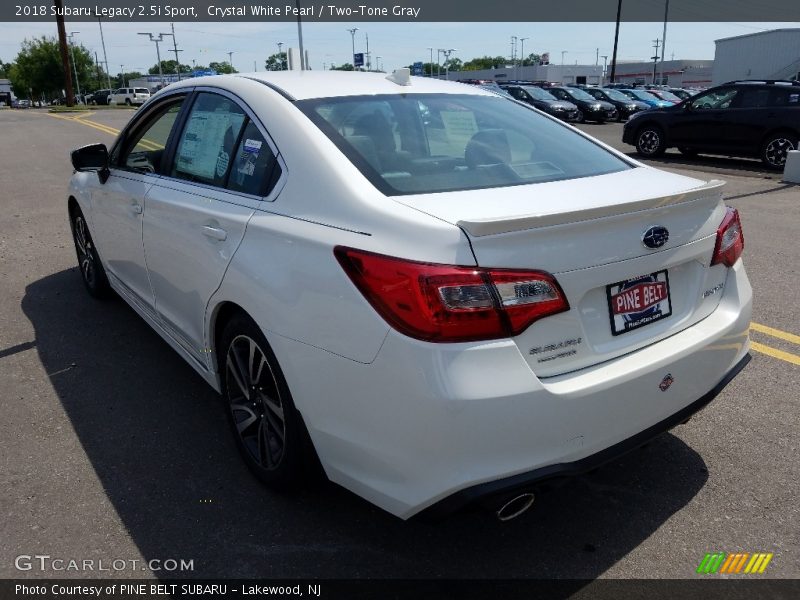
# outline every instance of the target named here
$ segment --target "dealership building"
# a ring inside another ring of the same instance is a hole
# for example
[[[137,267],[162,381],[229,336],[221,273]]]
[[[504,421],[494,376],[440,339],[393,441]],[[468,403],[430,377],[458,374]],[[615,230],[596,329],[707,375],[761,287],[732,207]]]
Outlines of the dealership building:
[[[760,32],[716,40],[716,47],[713,71],[713,85],[740,79],[763,79],[768,80],[791,79],[800,80],[800,28],[791,28]]]
[[[603,70],[603,65],[565,65],[543,64],[545,65],[519,66],[508,66],[491,69],[462,71],[450,71],[447,78],[451,80],[470,79],[494,80],[500,83],[511,80],[545,81],[563,84],[581,84],[598,85],[602,84]],[[444,78],[444,69],[441,74]]]
[[[13,98],[10,80],[6,79],[0,79],[0,105],[10,106]]]
[[[667,60],[656,63],[655,76],[654,80],[654,62],[618,62],[616,66],[615,82],[635,85],[659,83],[681,88],[690,88],[709,87],[712,83],[712,76],[713,60],[696,60],[683,59],[679,60]],[[611,69],[609,65],[608,73],[609,77]]]

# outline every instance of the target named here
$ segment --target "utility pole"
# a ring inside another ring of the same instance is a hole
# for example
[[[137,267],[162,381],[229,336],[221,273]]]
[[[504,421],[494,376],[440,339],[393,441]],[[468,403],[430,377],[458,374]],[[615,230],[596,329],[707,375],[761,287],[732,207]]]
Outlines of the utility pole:
[[[177,46],[174,27],[174,23],[171,23],[171,31],[172,31],[171,35],[173,39],[173,50],[175,55],[176,65],[176,73],[178,77],[178,81],[181,81],[181,76],[179,56],[178,53],[183,50],[178,50]]]
[[[371,68],[371,60],[369,48],[369,40],[368,33],[365,33],[366,43],[366,53],[365,51],[366,61],[367,71],[369,72]]]
[[[564,61],[565,55],[566,53],[567,55],[568,51],[563,51],[562,50],[561,55],[562,53],[561,66],[564,66]]]
[[[232,56],[234,53],[234,51],[227,52],[227,53],[229,57],[229,61],[228,62],[231,68],[232,71],[233,69]]]
[[[621,16],[622,0],[618,0],[618,4],[616,20],[615,34],[612,58],[610,81],[611,83],[615,83],[616,67],[620,22]]]
[[[77,89],[78,97],[82,96],[80,88],[76,62],[75,61],[73,36],[81,32],[73,31],[68,34],[69,43],[70,51],[72,58],[73,67],[75,72],[75,81]]]
[[[660,65],[660,72],[661,80],[663,83],[664,75],[664,60],[666,52],[666,43],[667,27],[669,8],[669,0],[665,0],[665,12],[663,29],[662,38],[662,51]]]
[[[63,15],[63,7],[62,0],[54,0],[54,4],[56,11],[57,28],[59,39],[59,47],[65,80],[65,86],[66,102],[67,106],[73,106],[75,102],[73,88],[71,72],[69,68],[69,56],[66,36],[65,25]]]
[[[120,64],[120,71],[121,87],[126,87],[124,73],[125,75],[124,68],[124,64]]]
[[[430,64],[429,62],[430,68],[430,72],[429,77],[433,77],[433,52],[434,48],[432,47],[427,47],[428,50],[429,48],[430,54]]]
[[[278,59],[280,63],[281,68],[278,70],[285,70],[286,66],[285,62],[282,55],[282,47],[284,43],[279,41],[277,44],[279,52],[278,55]]]
[[[351,58],[354,70],[356,70],[355,63],[355,49],[354,40],[355,34],[358,30],[358,28],[354,28],[350,29],[346,30],[351,33],[352,53]]]
[[[651,58],[654,62],[653,69],[653,85],[656,85],[656,73],[658,62],[659,57],[659,53],[658,55],[661,40],[657,38],[657,39],[652,42],[654,43],[655,55]]]
[[[517,37],[512,35],[511,38],[511,62],[513,65],[516,59],[516,42],[518,38]]]

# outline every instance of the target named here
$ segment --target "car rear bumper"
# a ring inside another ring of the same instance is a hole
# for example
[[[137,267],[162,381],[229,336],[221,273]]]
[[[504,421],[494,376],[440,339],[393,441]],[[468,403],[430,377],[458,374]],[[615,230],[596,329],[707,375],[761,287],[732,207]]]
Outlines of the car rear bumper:
[[[404,520],[426,509],[444,511],[501,489],[512,490],[550,476],[578,472],[604,461],[683,420],[711,400],[743,365],[749,350],[749,325],[753,293],[740,260],[730,271],[718,309],[701,322],[645,348],[579,371],[546,378],[536,378],[514,340],[459,344],[436,344],[416,341],[390,330],[375,360],[365,365],[292,340],[269,336],[328,477]],[[674,382],[665,392],[658,387],[668,375]]]
[[[682,423],[704,408],[721,393],[724,388],[742,371],[752,358],[748,352],[725,376],[714,388],[692,403],[652,426],[626,439],[585,458],[576,461],[545,466],[529,472],[481,484],[461,490],[425,509],[418,516],[441,517],[452,513],[468,505],[475,504],[496,496],[511,495],[532,489],[544,482],[584,474],[618,458],[639,447],[655,437]]]

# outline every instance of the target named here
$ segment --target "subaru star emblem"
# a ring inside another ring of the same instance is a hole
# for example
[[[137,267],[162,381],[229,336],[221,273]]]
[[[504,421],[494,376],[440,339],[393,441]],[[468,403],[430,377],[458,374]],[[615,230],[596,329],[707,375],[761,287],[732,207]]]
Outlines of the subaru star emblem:
[[[642,236],[642,243],[648,248],[654,249],[662,247],[669,240],[669,232],[664,226],[654,226],[647,229]]]

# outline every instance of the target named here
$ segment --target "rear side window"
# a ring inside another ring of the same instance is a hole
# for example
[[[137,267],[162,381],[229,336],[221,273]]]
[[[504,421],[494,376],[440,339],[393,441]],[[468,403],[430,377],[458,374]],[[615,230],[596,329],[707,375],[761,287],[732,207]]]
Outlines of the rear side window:
[[[776,86],[771,90],[771,95],[769,105],[772,106],[791,106],[796,107],[800,106],[800,89],[796,88],[790,89],[781,89]]]
[[[138,94],[142,94],[149,93],[149,90],[146,88],[137,88],[133,91]]]
[[[625,170],[632,167],[627,162],[563,125],[524,106],[496,96],[433,94],[345,97],[301,101],[296,104],[343,152],[379,190],[388,195],[426,193],[508,186],[592,176]]]
[[[753,88],[751,89],[743,89],[738,96],[739,99],[738,108],[761,108],[769,105],[770,90],[763,88]]]
[[[231,190],[254,195],[265,196],[271,192],[281,175],[281,169],[276,158],[269,145],[254,123],[250,121],[246,125],[235,153],[227,187]]]
[[[223,96],[210,93],[200,93],[193,105],[185,126],[179,140],[171,175],[178,178],[211,185],[224,186],[230,167],[232,155],[237,145],[245,120],[245,113],[235,102]]]

